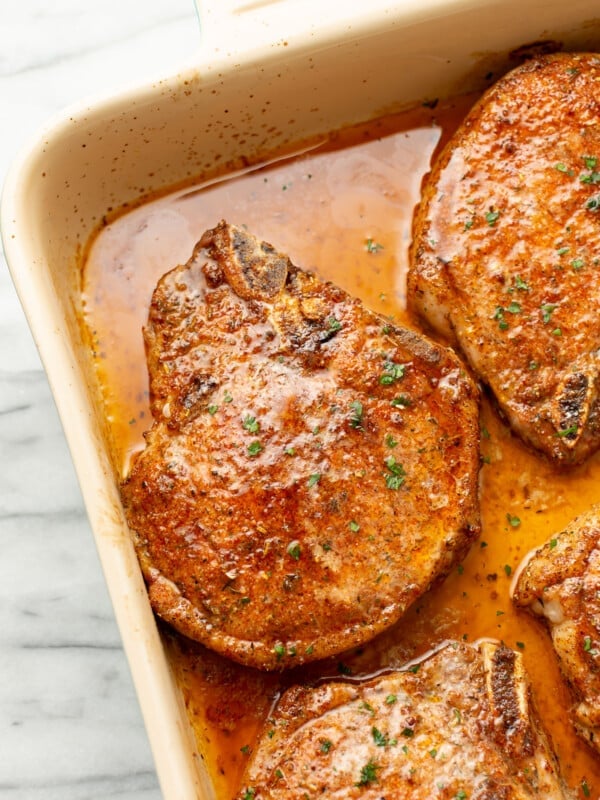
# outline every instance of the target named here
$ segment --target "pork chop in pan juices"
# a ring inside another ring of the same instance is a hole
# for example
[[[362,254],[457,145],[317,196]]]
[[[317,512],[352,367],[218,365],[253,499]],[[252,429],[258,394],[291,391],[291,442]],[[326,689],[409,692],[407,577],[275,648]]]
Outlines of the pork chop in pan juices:
[[[526,800],[562,800],[573,797],[561,780],[553,754],[533,708],[521,655],[489,641],[476,646],[453,642],[403,671],[388,672],[366,682],[328,682],[312,687],[295,686],[284,693],[267,722],[248,765],[237,800],[300,800],[304,798],[326,798],[330,800]]]
[[[473,108],[435,163],[425,184],[422,201],[415,220],[408,285],[410,308],[440,334],[460,348],[479,377],[487,384],[513,429],[529,443],[559,464],[579,463],[600,446],[600,378],[600,56],[563,53],[527,62],[497,82]]]
[[[182,633],[241,663],[265,669],[282,669],[336,653],[365,642],[397,621],[414,601],[463,557],[478,532],[478,391],[452,351],[369,311],[341,290],[294,266],[288,258],[242,229],[223,222],[203,235],[188,263],[167,273],[156,285],[145,334],[154,422],[121,490],[154,611]]]

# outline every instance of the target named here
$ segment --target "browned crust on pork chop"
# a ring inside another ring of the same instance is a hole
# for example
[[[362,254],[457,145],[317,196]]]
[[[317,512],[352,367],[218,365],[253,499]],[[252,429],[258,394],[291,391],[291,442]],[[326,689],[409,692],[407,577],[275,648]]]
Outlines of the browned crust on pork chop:
[[[283,695],[265,726],[245,773],[237,800],[293,800],[322,797],[331,800],[379,800],[386,798],[397,800],[456,800],[524,800],[529,797],[550,800],[571,797],[558,774],[555,758],[533,708],[521,656],[507,648],[487,641],[478,647],[453,642],[406,670],[391,672],[365,682],[332,682],[313,687],[293,687]]]
[[[362,643],[398,620],[411,603],[463,556],[479,529],[477,490],[478,458],[478,392],[452,351],[385,320],[339,289],[294,266],[289,259],[243,230],[223,222],[203,236],[189,263],[163,276],[154,292],[146,332],[154,425],[122,486],[122,496],[155,611],[179,631],[240,662],[268,669],[279,669],[323,657]]]
[[[408,287],[410,309],[442,335],[459,346],[478,375],[487,383],[514,430],[526,441],[558,463],[578,463],[600,446],[599,364],[600,360],[600,81],[600,55],[562,53],[531,60],[497,82],[474,107],[433,166],[415,222]]]
[[[519,606],[526,607],[546,619],[563,675],[572,689],[576,702],[573,712],[573,719],[577,732],[596,749],[600,752],[600,506],[575,519],[565,530],[555,535],[525,559],[517,574],[513,590],[513,600]]]

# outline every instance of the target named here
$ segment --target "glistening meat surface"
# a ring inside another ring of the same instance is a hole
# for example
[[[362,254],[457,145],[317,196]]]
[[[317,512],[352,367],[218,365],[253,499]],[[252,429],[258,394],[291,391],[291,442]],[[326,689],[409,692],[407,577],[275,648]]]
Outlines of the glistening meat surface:
[[[247,769],[237,800],[293,800],[322,797],[331,800],[457,800],[526,800],[533,798],[560,800],[571,796],[557,773],[555,759],[532,706],[521,657],[507,648],[488,642],[477,647],[453,642],[407,670],[388,673],[366,682],[332,682],[313,687],[293,687],[283,695],[265,726]]]
[[[600,55],[558,54],[525,63],[495,84],[472,110],[432,167],[415,221],[409,278],[409,306],[442,336],[459,345],[476,373],[490,388],[515,432],[558,463],[578,463],[600,446],[600,314]]]
[[[145,333],[154,424],[121,489],[154,610],[181,632],[242,663],[276,670],[329,655],[366,641],[398,620],[412,602],[461,558],[478,532],[478,392],[453,352],[366,310],[358,300],[292,265],[288,258],[241,229],[223,222],[203,236],[189,262],[163,276],[155,290]]]

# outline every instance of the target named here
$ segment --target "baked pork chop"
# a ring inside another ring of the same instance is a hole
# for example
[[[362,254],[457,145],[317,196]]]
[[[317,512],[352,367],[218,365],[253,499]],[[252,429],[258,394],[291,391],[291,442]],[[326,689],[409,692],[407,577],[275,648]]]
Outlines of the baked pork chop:
[[[516,604],[528,608],[546,619],[563,675],[572,689],[576,699],[573,720],[578,733],[600,752],[600,507],[596,507],[589,512],[579,517],[564,531],[551,538],[548,542],[525,559],[516,576],[513,588],[513,599]]]
[[[439,800],[461,798],[472,800],[519,800],[530,798],[556,799],[571,797],[558,774],[555,759],[531,705],[529,689],[520,655],[490,642],[474,646],[452,643],[405,671],[390,672],[363,683],[338,682],[322,684],[314,688],[294,687],[285,692],[266,724],[246,770],[238,800],[294,800],[302,798],[381,800]]]
[[[145,332],[154,423],[121,491],[154,610],[182,633],[244,664],[276,670],[326,656],[364,642],[399,619],[410,604],[462,557],[478,531],[478,392],[453,352],[366,310],[358,300],[292,265],[288,258],[241,229],[223,222],[203,235],[190,261],[165,275],[155,289]]]
[[[560,464],[578,463],[600,446],[600,313],[600,160],[600,55],[555,54],[525,63],[500,80],[477,103],[435,163],[426,182],[420,207],[415,217],[408,286],[410,308],[440,334],[460,347],[476,373],[490,388],[511,426],[523,439]]]

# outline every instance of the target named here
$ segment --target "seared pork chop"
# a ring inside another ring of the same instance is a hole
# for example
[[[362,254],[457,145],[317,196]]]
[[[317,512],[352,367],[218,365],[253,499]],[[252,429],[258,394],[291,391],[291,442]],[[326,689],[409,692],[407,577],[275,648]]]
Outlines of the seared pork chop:
[[[478,531],[478,392],[453,352],[370,312],[340,289],[296,268],[287,258],[243,230],[223,222],[203,235],[190,261],[162,277],[153,295],[146,336],[154,424],[121,489],[154,610],[183,633],[240,662],[266,669],[279,669],[323,657],[364,642],[399,619],[411,603],[463,556]]]
[[[324,683],[314,688],[295,687],[285,692],[268,721],[246,770],[237,800],[295,800],[299,798],[419,800],[467,798],[474,800],[524,800],[531,797],[547,800],[570,797],[559,776],[554,757],[530,703],[529,690],[520,655],[489,642],[474,646],[452,643],[405,671],[389,672],[365,683],[347,682]]]
[[[596,508],[579,517],[564,531],[551,538],[548,542],[525,559],[516,576],[513,591],[513,599],[516,604],[528,608],[546,619],[562,672],[573,691],[577,702],[573,712],[574,723],[578,733],[600,752],[600,507]]]
[[[425,184],[422,202],[415,218],[408,287],[410,307],[435,330],[460,347],[478,376],[488,385],[515,432],[558,463],[578,463],[600,446],[600,313],[600,55],[556,54],[528,62],[501,79],[475,106],[437,160]]]

